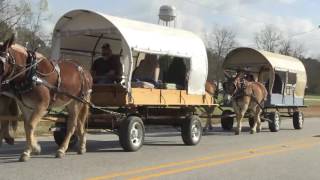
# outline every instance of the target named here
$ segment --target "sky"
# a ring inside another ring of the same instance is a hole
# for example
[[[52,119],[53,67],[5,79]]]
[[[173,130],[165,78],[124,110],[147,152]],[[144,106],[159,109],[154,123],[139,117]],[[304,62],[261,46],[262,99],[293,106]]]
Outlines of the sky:
[[[320,0],[48,0],[48,12],[51,16],[44,26],[45,31],[52,32],[54,25],[61,16],[67,12],[74,9],[86,9],[98,11],[110,15],[117,16],[152,23],[158,23],[159,6],[164,5],[172,5],[176,7],[177,11],[176,27],[192,31],[203,38],[205,32],[209,32],[216,27],[224,27],[232,29],[236,34],[236,39],[240,46],[245,46],[254,47],[254,35],[267,25],[271,25],[282,31],[284,36],[292,40],[303,44],[306,56],[320,58],[320,15],[319,10],[320,4]],[[35,3],[40,0],[30,0]]]

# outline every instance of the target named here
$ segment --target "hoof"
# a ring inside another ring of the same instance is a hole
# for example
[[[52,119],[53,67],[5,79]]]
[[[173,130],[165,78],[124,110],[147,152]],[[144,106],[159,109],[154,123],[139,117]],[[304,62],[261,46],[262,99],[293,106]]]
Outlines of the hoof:
[[[250,130],[250,134],[255,134],[255,131],[254,130]]]
[[[38,145],[34,147],[33,150],[33,154],[36,155],[40,155],[41,151],[41,149],[40,145]]]
[[[77,153],[80,155],[84,154],[85,152],[86,154],[86,149],[80,149],[80,151],[79,149]]]
[[[241,133],[237,131],[236,130],[235,135],[239,135]]]
[[[60,151],[57,151],[56,156],[56,158],[63,158],[65,155],[66,154]]]
[[[22,154],[21,155],[19,161],[21,162],[25,162],[29,160],[30,158],[30,156],[24,153]]]
[[[14,145],[15,140],[13,139],[15,138],[4,138],[6,143],[10,145]]]

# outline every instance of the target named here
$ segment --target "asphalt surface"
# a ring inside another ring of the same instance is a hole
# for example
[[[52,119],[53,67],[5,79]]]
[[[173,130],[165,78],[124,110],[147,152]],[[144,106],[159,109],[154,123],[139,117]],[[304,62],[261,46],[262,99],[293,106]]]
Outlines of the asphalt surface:
[[[18,139],[14,146],[4,145],[0,148],[0,180],[82,180],[127,179],[133,180],[144,179],[188,179],[192,180],[199,179],[233,179],[244,180],[257,179],[261,180],[268,179],[282,179],[299,180],[303,179],[320,180],[320,118],[306,118],[303,130],[293,130],[292,120],[283,120],[281,132],[273,133],[268,130],[266,122],[263,126],[263,131],[258,134],[250,135],[247,123],[244,123],[243,133],[236,137],[233,132],[225,132],[217,125],[214,130],[203,136],[201,142],[196,146],[184,146],[179,133],[173,129],[160,129],[158,133],[153,129],[146,134],[144,146],[137,152],[123,152],[119,144],[117,136],[109,134],[100,134],[88,135],[87,153],[83,155],[77,155],[76,150],[70,150],[63,159],[55,159],[55,152],[57,148],[52,137],[43,137],[39,138],[42,149],[41,155],[34,156],[27,162],[17,162],[24,147],[24,139]]]

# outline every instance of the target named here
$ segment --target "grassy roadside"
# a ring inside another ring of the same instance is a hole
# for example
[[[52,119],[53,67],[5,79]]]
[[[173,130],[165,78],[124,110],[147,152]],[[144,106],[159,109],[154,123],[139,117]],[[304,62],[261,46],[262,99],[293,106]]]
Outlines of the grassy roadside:
[[[305,98],[305,105],[310,106],[320,106],[320,95],[306,95]]]

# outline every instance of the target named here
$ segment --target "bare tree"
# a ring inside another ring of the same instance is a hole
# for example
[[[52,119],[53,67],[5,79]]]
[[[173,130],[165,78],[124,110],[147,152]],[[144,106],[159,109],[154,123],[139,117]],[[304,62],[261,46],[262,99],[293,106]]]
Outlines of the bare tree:
[[[230,50],[235,47],[236,43],[235,39],[236,35],[235,32],[225,27],[215,27],[210,34],[207,34],[207,44],[208,46],[214,54],[215,54],[220,58],[224,58],[229,51]]]
[[[272,52],[276,52],[283,40],[283,38],[282,33],[273,26],[271,25],[267,25],[258,33],[256,33],[255,37],[255,41],[257,48],[268,51]]]
[[[23,28],[28,29],[30,35],[26,38],[24,38],[24,41],[28,43],[28,47],[32,49],[38,48],[39,44],[39,40],[37,39],[41,39],[42,41],[46,41],[50,39],[48,34],[43,30],[43,26],[44,22],[50,18],[50,16],[48,13],[48,4],[47,0],[39,0],[37,4],[34,7],[27,15],[26,22],[28,25]]]
[[[220,82],[222,71],[222,61],[229,51],[235,47],[237,43],[235,39],[236,35],[234,31],[225,27],[223,27],[215,26],[211,32],[207,34],[206,35],[206,41],[208,49],[210,53],[210,57],[214,58],[216,59],[213,59],[209,60],[209,78],[211,73],[215,74],[215,79]],[[211,60],[211,65],[210,63]],[[211,68],[214,67],[216,68]]]
[[[294,46],[291,56],[295,57],[299,59],[302,59],[304,56],[305,48],[303,44],[299,43],[295,43]]]
[[[279,47],[279,53],[285,55],[292,56],[300,59],[301,58],[303,57],[303,54],[305,50],[303,44],[300,43],[289,39],[283,39]]]
[[[279,48],[279,53],[285,55],[291,55],[293,50],[292,43],[293,42],[289,39],[285,39],[281,41]]]
[[[22,44],[28,48],[32,50],[36,49],[42,53],[46,55],[50,54],[48,46],[50,45],[51,38],[51,34],[50,34],[44,30],[43,25],[50,17],[49,13],[48,12],[48,5],[47,0],[40,0],[36,3],[32,4],[33,6],[32,11],[28,12],[26,15],[26,17],[21,25],[16,28],[16,31],[18,35],[18,43]]]
[[[23,21],[26,16],[26,14],[30,12],[32,10],[31,9],[28,3],[24,0],[0,0],[0,31],[1,35],[0,40],[2,41],[8,37],[12,32],[14,27]]]

